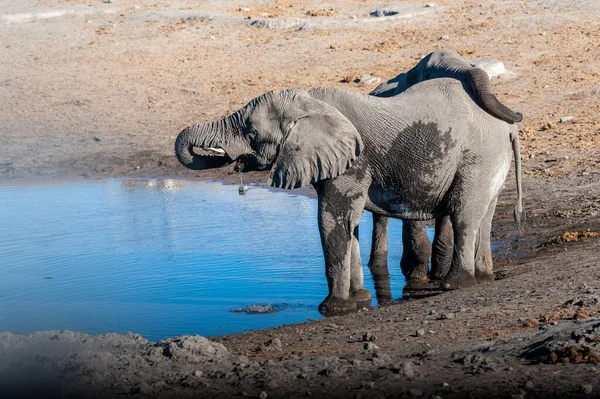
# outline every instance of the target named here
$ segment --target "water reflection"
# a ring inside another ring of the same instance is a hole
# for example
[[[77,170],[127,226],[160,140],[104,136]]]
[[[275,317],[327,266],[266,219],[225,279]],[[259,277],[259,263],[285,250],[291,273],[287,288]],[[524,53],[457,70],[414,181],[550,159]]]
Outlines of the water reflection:
[[[0,330],[21,333],[53,329],[68,329],[90,333],[133,331],[153,340],[181,334],[215,335],[321,318],[316,308],[327,292],[322,252],[316,221],[316,199],[251,186],[246,196],[238,196],[238,187],[218,183],[152,179],[148,180],[72,181],[66,182],[0,186],[0,303]],[[390,224],[389,273],[376,269],[377,287],[384,287],[377,296],[383,301],[394,295],[399,298],[404,282],[398,266],[401,254],[401,222],[392,220]],[[370,213],[365,213],[361,220],[361,256],[364,264],[369,258],[372,223]],[[281,311],[261,315],[231,312],[255,304],[281,306]],[[373,290],[374,283],[368,271],[365,275],[365,286]]]

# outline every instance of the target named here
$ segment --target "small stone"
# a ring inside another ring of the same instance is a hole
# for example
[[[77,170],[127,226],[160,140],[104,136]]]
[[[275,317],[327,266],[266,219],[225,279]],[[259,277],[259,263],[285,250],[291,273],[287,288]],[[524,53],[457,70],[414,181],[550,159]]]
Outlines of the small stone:
[[[447,41],[449,40],[449,36],[448,35],[444,35],[438,38],[440,39],[437,39],[443,41]]]
[[[412,388],[409,390],[409,394],[412,396],[419,397],[423,395],[422,391],[416,388]]]
[[[560,162],[564,161],[569,160],[569,156],[565,155],[560,155],[562,156],[556,156],[555,158],[556,162]]]
[[[444,313],[440,314],[439,320],[453,319],[456,316],[452,313]]]
[[[371,381],[369,382],[363,382],[362,386],[365,390],[366,389],[370,390],[374,388],[375,384],[375,383]]]
[[[575,118],[572,116],[565,116],[560,118],[559,123],[564,123],[568,121],[572,120]]]
[[[268,395],[265,391],[261,391],[260,395],[259,393],[259,398],[262,399],[267,399]]]
[[[114,3],[114,0],[106,0],[105,3]]]
[[[436,314],[436,311],[432,309],[433,310],[429,310],[429,314],[432,315]]]
[[[331,49],[335,49],[338,48],[334,45],[330,45],[329,48]]]
[[[435,3],[426,3],[425,6],[426,8],[430,8],[435,7]]]
[[[238,7],[238,11],[245,12],[249,12],[250,10],[250,8],[244,7],[240,7],[239,9]]]
[[[378,350],[379,348],[376,344],[369,342],[365,342],[363,346],[364,350]]]
[[[201,377],[203,376],[203,372],[200,370],[195,370],[193,374],[194,377]]]
[[[439,396],[437,395],[435,395],[431,397],[433,398],[431,399],[443,399]]]
[[[141,166],[136,166],[135,169],[137,170],[141,169]]]
[[[373,341],[377,340],[377,336],[374,334],[370,332],[365,332],[363,335],[362,339],[364,342]]]
[[[547,85],[543,85],[542,88],[545,89],[549,88],[550,86],[546,84]]]
[[[399,12],[397,11],[386,9],[378,9],[370,13],[370,16],[375,17],[384,17],[391,16],[399,14]]]
[[[411,362],[406,362],[403,366],[402,371],[405,376],[410,379],[414,378],[415,374],[415,372],[413,366]]]
[[[423,329],[418,329],[416,332],[416,336],[420,337],[425,335],[425,330]]]
[[[365,85],[369,85],[378,83],[382,80],[378,77],[376,77],[369,74],[368,74],[361,76],[356,83],[360,86]],[[367,310],[365,307],[363,310]]]
[[[591,394],[593,390],[593,386],[590,384],[585,384],[581,386],[581,392],[587,395],[587,394]]]
[[[533,381],[530,380],[525,383],[525,388],[527,389],[531,389],[535,386],[534,385]]]
[[[445,382],[443,382],[442,386],[445,387],[449,387],[449,383]]]

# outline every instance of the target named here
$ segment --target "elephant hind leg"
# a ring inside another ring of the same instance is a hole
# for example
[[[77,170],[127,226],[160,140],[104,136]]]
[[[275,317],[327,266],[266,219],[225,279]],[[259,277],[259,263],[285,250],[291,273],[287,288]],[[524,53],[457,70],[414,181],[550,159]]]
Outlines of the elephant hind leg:
[[[389,218],[384,216],[373,213],[373,221],[372,244],[369,262],[368,264],[374,283],[377,301],[379,305],[391,302],[392,297],[391,284],[388,266],[388,226]]]
[[[435,233],[432,248],[432,256],[430,276],[430,280],[439,281],[445,277],[451,266],[453,254],[453,248],[454,238],[450,216],[443,216],[435,220]]]
[[[431,253],[431,243],[427,235],[426,226],[425,222],[419,221],[412,221],[403,221],[402,241],[403,243],[403,252],[400,264],[403,273],[407,281],[423,281],[427,280],[429,261]]]
[[[487,212],[480,225],[476,243],[475,266],[475,276],[479,282],[489,281],[493,281],[494,277],[493,272],[493,263],[492,258],[490,237],[491,231],[491,227],[497,201],[497,197],[490,204]]]

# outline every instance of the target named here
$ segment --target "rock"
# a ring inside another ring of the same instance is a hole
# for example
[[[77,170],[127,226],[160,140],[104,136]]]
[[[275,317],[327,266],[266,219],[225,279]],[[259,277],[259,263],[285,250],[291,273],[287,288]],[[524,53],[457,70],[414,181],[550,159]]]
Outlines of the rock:
[[[431,8],[435,6],[435,3],[427,3],[423,6],[427,8]]]
[[[171,338],[157,342],[155,345],[156,348],[162,348],[162,354],[176,362],[202,363],[210,360],[215,361],[219,361],[228,360],[232,358],[230,353],[225,346],[219,343],[210,342],[207,338],[197,335],[193,336],[183,336]]]
[[[525,388],[530,390],[531,389],[535,386],[534,385],[533,381],[530,380],[525,383]]]
[[[440,39],[437,39],[443,41],[447,41],[449,40],[449,36],[448,35],[444,35],[438,38]]]
[[[438,319],[441,320],[452,319],[456,316],[452,313],[441,313]]]
[[[402,372],[407,378],[411,379],[415,377],[415,372],[413,366],[411,362],[407,362],[403,365]]]
[[[364,350],[378,350],[379,348],[376,344],[369,342],[365,342],[363,346]]]
[[[204,373],[200,370],[195,370],[193,374],[191,374],[195,377],[202,377]]]
[[[262,399],[267,399],[268,395],[265,391],[261,391],[260,395],[259,393],[259,398]]]
[[[378,9],[370,13],[370,16],[375,17],[386,17],[395,15],[399,14],[399,12],[394,10],[388,9]]]
[[[572,120],[575,118],[572,116],[565,116],[560,118],[559,123],[564,123],[568,121]]]
[[[254,19],[250,24],[251,26],[268,29],[284,29],[301,28],[307,25],[306,21],[299,19],[282,19],[266,18],[264,19]]]
[[[370,390],[374,388],[375,384],[375,383],[371,381],[369,382],[363,382],[362,387],[365,389]]]
[[[409,391],[410,396],[419,397],[423,395],[422,391],[416,388],[411,388]]]
[[[494,58],[489,57],[476,59],[470,61],[470,65],[478,68],[483,69],[490,78],[497,77],[501,75],[506,73],[505,67],[504,67],[503,63]]]
[[[375,84],[379,83],[382,80],[378,77],[376,77],[369,74],[368,74],[361,76],[356,83],[360,86],[364,85],[368,85]],[[365,310],[369,310],[366,308],[362,309]]]
[[[261,349],[268,352],[271,351],[281,351],[282,349],[282,344],[280,339],[278,338],[273,338],[264,343]]]
[[[239,9],[238,7],[238,11],[245,12],[249,12],[250,10],[250,8],[244,7],[240,7]]]
[[[423,329],[418,329],[415,334],[416,334],[417,337],[420,337],[425,335],[425,330]]]
[[[593,389],[593,386],[590,384],[583,384],[580,389],[582,393],[587,395],[592,393]]]
[[[365,333],[362,338],[363,341],[367,342],[369,341],[373,341],[377,340],[377,336],[374,334],[370,332],[365,332]]]

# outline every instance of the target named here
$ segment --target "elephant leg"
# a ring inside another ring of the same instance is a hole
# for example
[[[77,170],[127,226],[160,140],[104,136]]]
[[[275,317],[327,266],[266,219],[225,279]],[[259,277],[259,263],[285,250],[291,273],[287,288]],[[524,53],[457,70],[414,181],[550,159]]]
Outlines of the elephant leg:
[[[448,272],[451,266],[453,253],[453,244],[454,238],[450,216],[443,216],[435,220],[435,233],[432,248],[432,259],[431,264],[430,279],[438,281],[442,280]]]
[[[456,289],[477,284],[475,276],[475,253],[476,243],[479,232],[479,227],[485,214],[486,208],[481,209],[474,201],[467,205],[457,213],[451,215],[452,220],[454,240],[453,257],[451,267],[448,273],[441,282],[442,289]]]
[[[403,273],[407,281],[423,281],[427,280],[428,268],[431,251],[431,244],[427,235],[426,226],[425,222],[419,221],[403,221],[402,242],[403,240],[403,252],[400,264]]]
[[[492,221],[497,201],[497,197],[490,204],[487,212],[480,225],[476,242],[475,267],[475,276],[479,282],[488,281],[493,281],[494,277],[493,272],[493,267],[490,238]]]
[[[390,276],[388,266],[388,217],[373,213],[373,221],[372,244],[370,258],[368,264],[374,283],[377,301],[380,306],[391,301],[392,297]]]
[[[357,309],[371,305],[372,296],[370,291],[364,288],[364,278],[361,259],[360,259],[359,234],[359,227],[357,224],[352,235],[351,254],[351,265],[350,288],[350,299],[356,302]]]
[[[341,314],[356,310],[357,304],[355,299],[350,295],[352,284],[352,249],[355,229],[358,224],[361,214],[364,209],[365,197],[362,193],[339,195],[331,194],[338,191],[335,186],[330,187],[316,186],[318,193],[318,223],[324,255],[326,275],[329,291],[327,298],[319,305],[318,310],[326,316]],[[356,258],[360,263],[360,257]],[[358,240],[355,241],[358,247]]]

